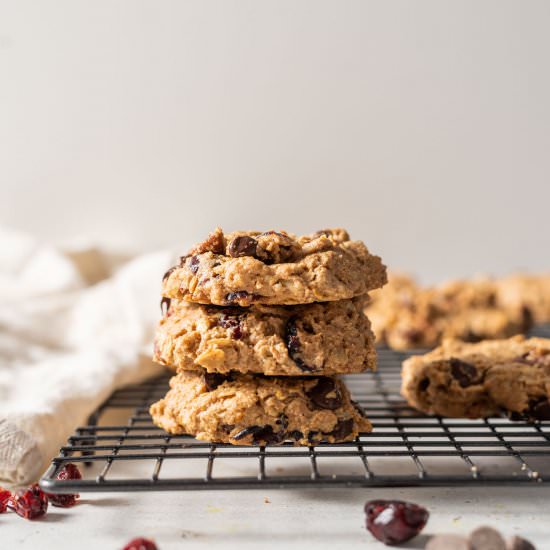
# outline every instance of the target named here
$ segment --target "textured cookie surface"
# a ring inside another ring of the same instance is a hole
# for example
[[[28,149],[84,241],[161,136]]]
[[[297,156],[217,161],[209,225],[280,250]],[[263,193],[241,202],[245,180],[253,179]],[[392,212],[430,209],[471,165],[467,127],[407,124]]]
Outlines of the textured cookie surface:
[[[248,308],[207,306],[180,301],[172,301],[166,315],[160,322],[156,332],[154,359],[160,363],[174,367],[178,370],[205,370],[209,372],[226,373],[232,371],[269,375],[296,376],[310,375],[314,376],[353,373],[375,368],[376,356],[374,341],[369,322],[362,312],[362,302],[357,299],[295,306],[252,306]]]
[[[482,418],[506,412],[514,419],[550,420],[550,340],[539,338],[526,339],[520,335],[506,340],[495,340],[472,344],[455,341],[447,341],[440,347],[425,355],[412,357],[403,362],[402,375],[402,393],[410,405],[426,413],[452,417]]]
[[[373,293],[372,300],[366,307],[366,313],[371,321],[378,342],[382,342],[395,349],[431,348],[437,345],[446,338],[454,338],[469,342],[509,337],[524,332],[530,328],[532,321],[531,313],[526,304],[520,301],[506,303],[501,299],[496,281],[489,279],[480,279],[453,281],[435,287],[423,288],[407,277],[391,275],[387,286]]]
[[[525,274],[519,274],[510,276],[498,281],[498,293],[499,299],[502,303],[512,307],[518,308],[524,305],[532,312],[534,319],[538,322],[550,322],[550,274],[533,275]]]
[[[370,290],[381,287],[386,281],[386,270],[379,257],[372,255],[361,241],[349,241],[349,235],[342,229],[323,230],[312,235],[299,237],[283,232],[237,232],[225,234],[218,228],[204,242],[197,245],[185,256],[181,258],[180,264],[167,272],[163,282],[163,296],[204,304],[249,306],[255,304],[291,305],[348,299],[364,294]]]
[[[165,397],[151,406],[150,412],[156,425],[173,434],[190,434],[200,440],[245,445],[279,444],[288,441],[298,445],[307,445],[323,442],[339,442],[352,440],[361,432],[371,431],[371,425],[357,405],[352,402],[348,391],[340,380],[331,377],[309,378],[272,378],[264,376],[204,374],[193,372],[181,372],[170,381],[171,389]]]

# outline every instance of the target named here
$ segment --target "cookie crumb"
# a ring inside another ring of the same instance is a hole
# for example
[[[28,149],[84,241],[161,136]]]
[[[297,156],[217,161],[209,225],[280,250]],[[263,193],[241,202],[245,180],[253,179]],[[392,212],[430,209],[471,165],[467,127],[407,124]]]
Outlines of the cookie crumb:
[[[268,497],[264,497],[264,503],[268,504],[272,503],[271,502]]]

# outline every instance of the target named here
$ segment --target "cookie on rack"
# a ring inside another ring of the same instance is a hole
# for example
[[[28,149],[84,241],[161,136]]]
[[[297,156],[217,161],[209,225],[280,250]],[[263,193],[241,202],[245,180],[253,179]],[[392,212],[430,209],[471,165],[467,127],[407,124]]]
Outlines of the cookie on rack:
[[[225,375],[183,371],[171,379],[169,392],[164,398],[151,406],[150,412],[155,424],[171,434],[189,434],[200,440],[239,445],[256,445],[279,444],[287,441],[297,445],[309,445],[325,442],[335,443],[354,440],[359,433],[371,431],[371,425],[360,408],[351,400],[349,392],[339,379],[331,377],[306,378],[286,377],[270,377],[237,374]]]
[[[234,307],[203,306],[183,301],[172,301],[156,332],[153,358],[158,362],[173,367],[178,370],[194,370],[223,373],[234,371],[244,373],[256,373],[273,376],[313,376],[356,373],[375,368],[376,358],[374,339],[369,322],[363,313],[361,299],[293,306],[252,306],[248,308]]]
[[[218,227],[206,240],[192,248],[187,255],[182,257],[179,264],[166,273],[163,283],[163,296],[192,302],[225,306],[231,305],[246,307],[254,304],[289,305],[349,299],[362,295],[386,283],[386,270],[379,257],[371,254],[362,241],[351,241],[346,231],[342,229],[328,229],[309,235],[300,237],[281,231],[225,233]]]
[[[542,323],[550,322],[550,274],[515,274],[498,281],[498,293],[499,301],[504,304],[516,308],[524,306],[530,310],[535,321]]]
[[[450,340],[429,353],[409,358],[402,365],[402,393],[411,406],[425,413],[451,417],[484,418],[507,412],[513,419],[550,420],[550,339],[517,337],[507,339],[488,341],[473,344]]]
[[[530,310],[521,302],[504,304],[500,301],[496,281],[486,278],[453,281],[432,287],[421,287],[410,278],[390,275],[388,284],[382,289],[377,291],[372,302],[368,303],[365,312],[371,321],[378,342],[384,343],[394,349],[432,348],[448,338],[460,339],[467,342],[476,342],[488,339],[504,338],[523,333],[532,326],[532,318]]]

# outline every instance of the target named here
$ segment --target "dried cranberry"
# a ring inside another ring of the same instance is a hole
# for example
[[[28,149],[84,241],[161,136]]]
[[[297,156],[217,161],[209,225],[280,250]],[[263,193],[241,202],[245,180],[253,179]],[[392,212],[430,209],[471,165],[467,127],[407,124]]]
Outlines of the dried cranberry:
[[[29,488],[19,490],[13,494],[8,503],[8,507],[25,519],[35,519],[45,515],[48,507],[48,499],[44,492],[40,488],[37,484],[32,484]]]
[[[338,408],[342,405],[342,396],[334,380],[328,377],[319,377],[315,386],[307,391],[307,395],[316,406],[320,408],[334,410]]]
[[[198,257],[199,256],[192,256],[189,262],[189,270],[194,274],[196,274],[199,268],[200,261]]]
[[[219,320],[219,324],[224,328],[228,329],[229,335],[234,339],[241,339],[243,334],[242,329],[241,320],[241,316],[232,312],[232,310],[226,310],[220,315]]]
[[[132,540],[124,546],[123,550],[158,550],[158,548],[152,540],[140,537]]]
[[[6,511],[8,505],[8,501],[9,501],[12,495],[11,492],[0,487],[0,513],[2,513]]]
[[[75,505],[80,495],[78,494],[52,494],[46,493],[49,501],[52,505],[59,507],[71,507]],[[77,466],[72,463],[68,463],[58,472],[56,479],[61,481],[66,480],[79,480],[83,478]]]
[[[247,236],[238,236],[233,239],[229,244],[228,248],[228,252],[230,256],[236,258],[238,257],[249,256],[255,257],[257,250],[257,242],[254,238]]]
[[[306,364],[304,360],[299,356],[301,349],[301,343],[299,339],[297,323],[297,317],[291,317],[287,322],[285,330],[285,339],[288,353],[290,357],[301,370],[307,372],[312,372],[314,369]]]
[[[366,519],[366,526],[373,536],[386,544],[391,545],[398,544],[409,540],[420,533],[428,521],[429,513],[426,509],[416,504],[397,500],[374,500],[366,503],[365,507]]]

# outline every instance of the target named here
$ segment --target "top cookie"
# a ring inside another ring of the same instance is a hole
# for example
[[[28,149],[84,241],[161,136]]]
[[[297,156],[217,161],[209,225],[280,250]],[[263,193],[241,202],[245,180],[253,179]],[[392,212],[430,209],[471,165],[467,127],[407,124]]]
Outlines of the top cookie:
[[[249,306],[253,304],[289,305],[350,299],[386,284],[386,269],[378,256],[371,255],[362,241],[350,241],[347,232],[342,229],[329,229],[300,237],[281,231],[225,233],[218,227],[206,240],[192,248],[187,255],[182,257],[178,266],[171,268],[165,275],[163,281],[163,296],[204,304]]]

